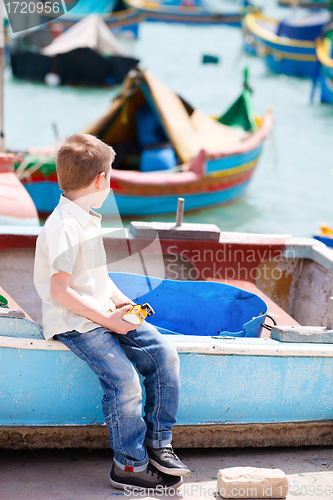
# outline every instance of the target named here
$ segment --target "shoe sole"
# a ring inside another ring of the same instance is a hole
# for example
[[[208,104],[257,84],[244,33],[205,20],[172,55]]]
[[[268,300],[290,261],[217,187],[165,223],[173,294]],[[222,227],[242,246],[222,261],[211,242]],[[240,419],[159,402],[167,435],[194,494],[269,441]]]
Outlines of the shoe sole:
[[[183,483],[182,479],[175,484],[171,486],[155,487],[146,487],[117,482],[110,478],[111,485],[115,488],[120,489],[125,489],[125,487],[132,490],[132,489],[140,491],[149,490],[147,489],[151,490],[162,491],[160,490],[168,491],[172,489],[175,489],[181,486]]]
[[[163,466],[151,458],[149,458],[150,463],[156,467],[159,471],[164,473],[168,475],[177,476],[189,476],[190,474],[190,470],[186,468],[187,469],[177,468],[172,469]]]

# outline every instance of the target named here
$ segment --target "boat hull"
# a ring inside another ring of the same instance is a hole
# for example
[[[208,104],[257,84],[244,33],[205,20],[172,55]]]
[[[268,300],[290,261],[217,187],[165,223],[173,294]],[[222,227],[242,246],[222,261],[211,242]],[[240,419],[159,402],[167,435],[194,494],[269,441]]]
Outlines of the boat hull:
[[[32,199],[25,188],[14,173],[14,165],[13,167],[14,156],[10,154],[0,154],[0,225],[5,226],[39,226],[38,214]]]
[[[301,0],[297,0],[297,6],[298,6],[310,9],[317,9],[328,8],[330,4],[330,2],[326,1],[321,1]],[[293,6],[294,0],[277,0],[277,2],[280,6],[291,7]]]
[[[186,439],[177,436],[182,446],[206,446],[229,445],[231,436],[222,439],[222,434],[232,428],[234,433],[242,427],[249,432],[246,442],[241,445],[270,446],[284,443],[284,438],[273,429],[304,427],[306,422],[320,426],[331,425],[333,406],[331,381],[333,376],[333,349],[319,344],[314,351],[286,346],[270,339],[248,339],[218,340],[196,337],[168,336],[179,352],[181,384],[180,404],[177,416],[177,426],[187,429]],[[58,431],[64,433],[62,445],[67,447],[71,441],[77,444],[79,440],[76,429],[71,435],[70,427],[82,429],[81,442],[89,443],[89,429],[102,434],[94,446],[107,446],[107,433],[105,429],[101,402],[103,395],[97,378],[84,363],[55,341],[51,344],[42,340],[20,339],[15,346],[12,337],[5,347],[6,339],[2,336],[1,363],[2,410],[0,432],[0,447],[10,447],[10,442],[5,443],[4,435],[13,434],[20,428],[25,428],[25,433],[36,432],[48,434],[49,428],[53,429],[53,441]],[[50,439],[43,442],[21,442],[20,447],[43,447]],[[295,437],[288,436],[289,444],[300,444]],[[254,436],[261,427],[263,434],[260,438]],[[206,435],[213,432],[215,443]],[[265,428],[269,430],[265,440]],[[194,378],[193,373],[201,374]],[[269,384],[262,384],[263,379]]]
[[[214,192],[207,191],[199,193],[190,193],[184,189],[178,189],[177,193],[164,196],[151,196],[148,194],[129,195],[118,193],[114,190],[105,201],[99,212],[105,217],[113,217],[119,215],[126,217],[130,217],[135,215],[144,216],[174,213],[177,207],[178,197],[184,197],[186,205],[186,211],[191,211],[231,202],[239,198],[245,193],[251,178],[246,178],[234,186],[222,185],[219,189]],[[62,192],[57,182],[44,180],[40,180],[30,184],[25,184],[26,189],[34,201],[39,213],[48,214],[52,212],[59,202],[59,199]]]
[[[138,38],[139,32],[139,24],[143,19],[143,15],[135,9],[130,8],[108,14],[97,12],[112,31],[113,35],[120,36],[127,35],[133,38]],[[90,13],[95,13],[88,10],[85,14],[77,14],[69,13],[59,19],[58,22],[67,29],[77,23],[84,17]],[[82,8],[81,1],[80,2],[80,8]]]
[[[147,2],[143,0],[127,0],[125,3],[130,7],[136,9],[144,15],[145,20],[152,21],[173,23],[198,24],[206,24],[210,25],[215,24],[225,24],[238,27],[240,26],[243,18],[246,7],[251,7],[252,2],[245,0],[243,8],[235,9],[234,13],[230,11],[224,13],[222,12],[217,13],[211,12],[195,5],[170,5],[151,2]]]
[[[153,189],[149,184],[139,186],[111,181],[112,191],[104,203],[100,210],[101,215],[113,217],[119,214],[123,216],[142,216],[174,213],[177,207],[177,201],[180,196],[184,198],[187,211],[211,207],[215,205],[231,202],[244,194],[249,183],[258,159],[247,168],[247,164],[243,165],[240,157],[240,166],[224,170],[220,173],[230,175],[221,175],[221,180],[216,181],[217,177],[212,177],[213,183],[209,182],[210,176],[206,177],[194,185],[177,185],[164,190],[162,185],[155,188],[155,194],[152,193]],[[61,191],[56,179],[36,179],[31,183],[24,183],[25,187],[35,203],[39,213],[51,213],[58,204]],[[238,169],[241,171],[235,174],[231,171]]]
[[[267,19],[272,24],[277,24],[277,21],[265,17],[260,14],[248,14],[244,19],[245,28],[251,35],[257,48],[257,54],[264,59],[266,65],[270,71],[276,73],[302,77],[313,77],[316,67],[317,59],[315,42],[289,39],[277,35],[259,24]]]

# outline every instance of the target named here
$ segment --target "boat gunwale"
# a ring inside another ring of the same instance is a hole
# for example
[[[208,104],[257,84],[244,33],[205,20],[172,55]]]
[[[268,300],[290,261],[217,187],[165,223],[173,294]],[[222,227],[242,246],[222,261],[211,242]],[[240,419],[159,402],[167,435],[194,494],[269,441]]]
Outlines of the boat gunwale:
[[[164,335],[176,347],[178,354],[211,355],[224,355],[286,357],[316,357],[333,358],[333,344],[305,343],[297,343],[281,342],[266,338],[261,338],[231,337],[227,338],[177,335]],[[42,339],[24,338],[0,336],[0,347],[30,350],[62,351],[66,351],[70,352],[68,348],[59,341],[54,340],[48,341]],[[191,337],[187,342],[183,337]]]
[[[261,27],[257,24],[257,20],[259,19],[271,22],[279,25],[279,20],[265,16],[259,13],[250,13],[245,16],[244,21],[245,25],[252,33],[265,41],[271,42],[280,45],[289,47],[315,49],[315,41],[302,41],[295,39],[285,37],[281,37],[268,31]]]
[[[186,17],[184,16],[195,17],[206,16],[210,18],[218,20],[226,17],[235,18],[235,20],[239,21],[241,15],[244,10],[244,7],[240,7],[239,11],[231,12],[212,12],[200,6],[182,6],[158,4],[158,2],[142,0],[124,0],[125,4],[131,8],[147,14],[154,14],[163,16],[165,15]]]
[[[329,7],[329,1],[325,1],[317,2],[310,1],[306,2],[306,1],[299,0],[299,7],[310,9],[324,9]],[[285,7],[291,7],[293,2],[293,0],[277,0],[277,2],[280,6]]]

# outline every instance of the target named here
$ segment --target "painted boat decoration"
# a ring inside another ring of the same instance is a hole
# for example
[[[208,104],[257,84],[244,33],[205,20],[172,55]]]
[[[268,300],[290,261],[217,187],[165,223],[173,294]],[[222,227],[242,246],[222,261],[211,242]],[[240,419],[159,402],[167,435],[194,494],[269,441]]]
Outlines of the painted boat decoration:
[[[332,237],[321,235],[314,235],[314,239],[315,239],[325,244],[326,246],[331,247],[333,248],[333,237],[331,236]]]
[[[0,226],[39,226],[39,220],[36,208],[30,196],[22,184],[18,179],[14,172],[14,156],[11,154],[0,153]]]
[[[191,24],[226,24],[235,26],[239,26],[246,10],[253,7],[253,2],[250,0],[238,0],[207,3],[201,0],[156,0],[152,1],[138,0],[124,0],[127,6],[142,12],[146,20],[151,21],[176,22]]]
[[[191,292],[203,284],[193,280],[205,280],[206,292],[201,289],[201,302],[198,309],[192,310],[191,322],[197,326],[194,336],[180,325],[172,335],[168,322],[163,325],[179,353],[181,370],[181,399],[173,441],[175,447],[196,447],[333,445],[333,397],[331,387],[333,372],[333,344],[319,341],[308,343],[299,333],[299,339],[287,342],[271,339],[267,331],[260,337],[242,337],[220,336],[219,327],[208,325],[209,318],[216,315],[209,305],[212,289],[223,283],[236,286],[260,297],[267,305],[269,314],[274,317],[281,330],[285,324],[295,333],[302,332],[302,325],[318,325],[324,331],[330,315],[330,297],[333,293],[333,255],[330,249],[312,239],[293,238],[288,236],[224,233],[208,225],[185,224],[176,232],[173,224],[137,224],[131,238],[126,231],[104,229],[104,239],[110,271],[126,272],[130,266],[138,272],[133,263],[144,262],[140,273],[145,276],[144,268],[164,270],[158,276],[163,287],[164,278],[185,281],[180,307],[184,304],[186,316],[189,312]],[[15,309],[23,308],[29,316],[22,320],[17,313],[0,315],[0,377],[1,385],[0,448],[82,447],[108,447],[108,433],[103,421],[101,406],[102,393],[96,376],[59,341],[43,341],[39,327],[41,304],[32,283],[35,242],[39,229],[27,231],[1,228],[0,235],[1,295],[11,297],[9,307]],[[146,291],[159,291],[147,276],[141,279],[140,288],[146,280]],[[128,276],[118,275],[119,286],[128,287]],[[134,297],[142,302],[146,298],[141,289]],[[160,295],[158,308],[167,320]],[[182,287],[180,281],[171,281],[171,286]],[[263,311],[260,306],[255,315]],[[168,297],[163,295],[167,306]]]
[[[314,236],[314,240],[315,239],[323,243],[329,247],[333,247],[333,228],[327,226],[323,224],[322,224],[318,227],[320,227],[320,233]]]
[[[316,51],[319,65],[319,78],[321,89],[321,102],[333,104],[333,35],[333,27],[332,25],[330,30],[329,28],[324,34],[323,37],[319,38],[317,41]]]
[[[137,66],[139,60],[124,54],[117,41],[101,18],[97,15],[93,14],[88,16],[59,35],[54,38],[54,28],[52,24],[42,28],[24,33],[11,41],[10,48],[10,59],[13,76],[17,78],[48,83],[50,81],[60,84],[69,85],[106,86],[122,83],[128,72]]]
[[[138,72],[129,74],[119,95],[113,102],[110,109],[98,120],[82,131],[96,136],[114,147],[117,154],[111,179],[112,193],[102,207],[102,215],[111,216],[119,213],[123,216],[164,214],[176,212],[178,196],[185,198],[187,210],[199,209],[231,201],[243,194],[251,178],[261,152],[263,142],[272,127],[272,117],[270,112],[257,121],[253,112],[250,90],[246,82],[242,95],[223,116],[216,120],[191,107],[149,73]],[[59,201],[60,191],[57,182],[54,157],[35,154],[26,156],[23,167],[19,167],[20,178],[33,198],[39,212],[51,212]]]
[[[103,19],[103,20],[115,36],[130,38],[137,38],[139,31],[139,24],[143,19],[143,14],[132,8],[128,8],[122,0],[80,0],[72,9],[68,9],[66,14],[57,19],[57,24],[65,28],[72,26],[89,15],[96,14]],[[47,17],[47,13],[43,15]]]
[[[245,16],[244,21],[245,36],[252,37],[252,45],[256,45],[257,54],[263,58],[268,68],[274,72],[303,77],[313,77],[316,67],[317,62],[315,41],[323,29],[330,19],[330,13],[327,11],[311,14],[304,16],[292,16],[280,22],[276,19],[267,17],[259,13],[250,13]]]
[[[309,9],[320,9],[329,8],[330,4],[330,2],[329,1],[317,0],[277,0],[277,2],[280,6],[289,7],[301,7]]]

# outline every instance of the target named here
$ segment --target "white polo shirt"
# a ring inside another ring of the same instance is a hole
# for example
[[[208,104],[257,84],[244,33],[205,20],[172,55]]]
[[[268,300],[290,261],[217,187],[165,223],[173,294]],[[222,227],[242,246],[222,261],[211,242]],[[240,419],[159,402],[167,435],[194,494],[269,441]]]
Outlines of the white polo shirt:
[[[69,286],[80,295],[89,301],[92,307],[99,311],[104,312],[115,310],[115,303],[122,302],[123,297],[108,275],[105,251],[101,234],[101,216],[92,210],[88,213],[75,203],[69,200],[62,195],[58,205],[45,223],[37,239],[34,272],[34,283],[37,291],[42,300],[43,314],[43,335],[47,340],[60,333],[76,330],[82,333],[101,326],[86,318],[75,314],[52,298],[50,292],[50,281],[52,276],[60,271],[71,274]]]

